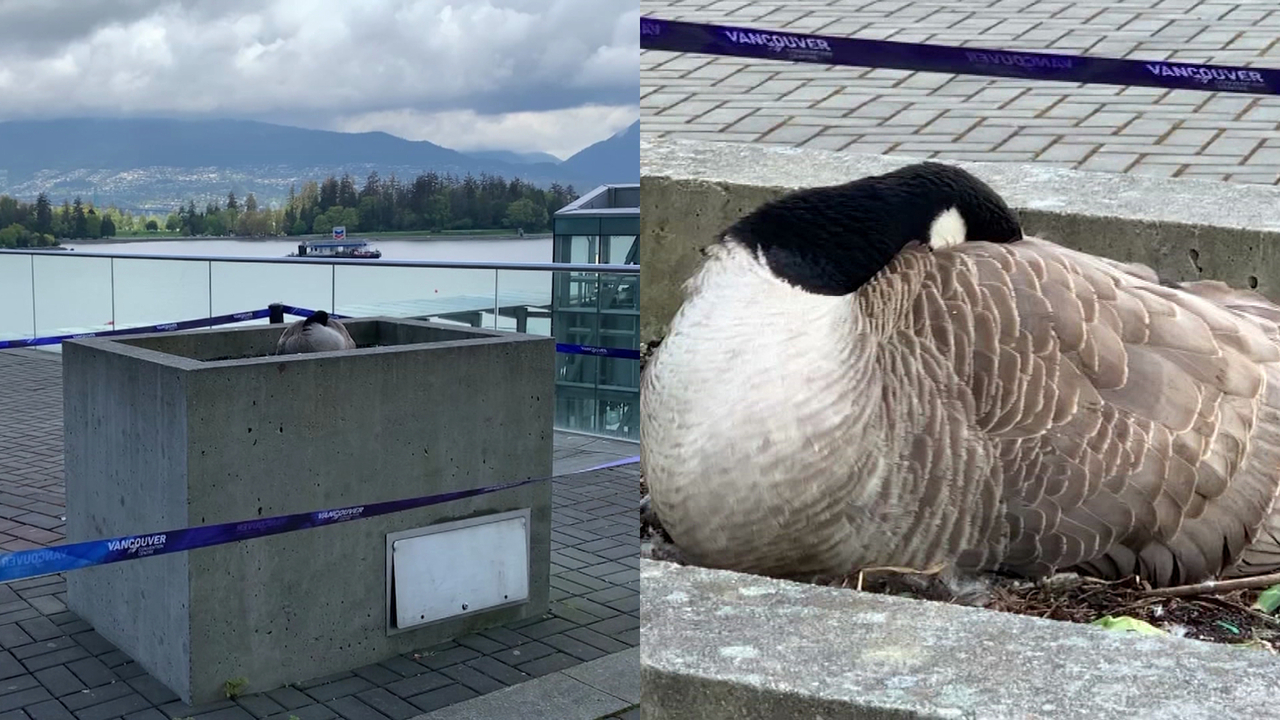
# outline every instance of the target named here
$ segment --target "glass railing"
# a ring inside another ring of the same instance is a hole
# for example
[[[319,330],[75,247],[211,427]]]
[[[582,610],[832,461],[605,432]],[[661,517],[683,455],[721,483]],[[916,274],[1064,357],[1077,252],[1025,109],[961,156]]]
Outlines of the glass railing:
[[[0,250],[0,340],[15,340],[140,327],[255,310],[276,302],[356,317],[380,316],[409,317],[553,337],[563,344],[635,350],[639,347],[639,266],[621,265],[294,258],[242,258],[136,255],[57,251]],[[558,352],[556,367],[556,428],[637,440],[639,360]],[[263,324],[266,318],[236,324]],[[40,348],[58,352],[57,344]]]

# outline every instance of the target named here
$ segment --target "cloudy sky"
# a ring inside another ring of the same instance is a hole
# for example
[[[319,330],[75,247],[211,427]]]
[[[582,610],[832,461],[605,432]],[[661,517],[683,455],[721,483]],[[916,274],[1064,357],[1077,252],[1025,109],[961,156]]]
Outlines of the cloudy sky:
[[[549,152],[562,158],[631,124],[638,118],[639,0],[0,0],[0,120],[81,116],[180,116],[256,119],[314,128],[350,131],[380,130],[461,150],[500,149]]]

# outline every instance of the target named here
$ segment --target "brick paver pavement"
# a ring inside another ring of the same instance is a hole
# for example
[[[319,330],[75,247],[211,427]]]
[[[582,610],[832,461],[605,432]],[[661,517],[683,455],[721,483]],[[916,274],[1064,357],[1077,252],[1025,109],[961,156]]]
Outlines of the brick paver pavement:
[[[273,691],[196,707],[187,706],[65,607],[65,581],[60,575],[0,585],[0,720],[169,720],[176,718],[203,720],[289,720],[401,720],[639,645],[638,468],[626,467],[562,477],[553,482],[552,603],[549,614],[464,637],[356,670]],[[13,550],[61,541],[63,524],[61,365],[58,356],[28,351],[0,353],[0,547]],[[557,458],[571,458],[575,452],[617,450],[617,442],[556,434]]]
[[[762,61],[645,50],[641,58],[642,130],[646,135],[771,144],[944,159],[1031,162],[1087,170],[1275,184],[1280,178],[1280,97],[1063,83]],[[898,0],[790,0],[778,4],[727,0],[641,0],[642,12],[654,17],[866,38],[1015,50],[1031,50],[1147,60],[1166,60],[1280,68],[1280,5],[1268,2],[1193,0],[1088,0],[1081,2],[1026,0],[982,0],[964,3]]]

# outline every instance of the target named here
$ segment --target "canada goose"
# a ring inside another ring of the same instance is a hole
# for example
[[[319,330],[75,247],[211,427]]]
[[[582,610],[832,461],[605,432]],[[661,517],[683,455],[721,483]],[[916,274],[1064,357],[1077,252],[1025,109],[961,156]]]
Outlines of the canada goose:
[[[325,311],[319,310],[306,318],[292,323],[279,338],[277,345],[277,354],[285,354],[330,351],[348,349],[355,349],[356,345],[341,322],[333,318]]]
[[[1005,573],[1034,579],[1069,570],[1107,579],[1137,575],[1158,586],[1280,570],[1280,508],[1274,503],[1280,483],[1280,309],[1260,295],[1214,282],[1162,283],[1150,269],[1081,253],[1023,233],[1015,215],[991,188],[961,168],[926,162],[839,186],[802,190],[760,207],[722,233],[686,287],[686,298],[642,375],[641,453],[653,511],[684,557],[698,564],[782,577],[841,575],[872,568]]]

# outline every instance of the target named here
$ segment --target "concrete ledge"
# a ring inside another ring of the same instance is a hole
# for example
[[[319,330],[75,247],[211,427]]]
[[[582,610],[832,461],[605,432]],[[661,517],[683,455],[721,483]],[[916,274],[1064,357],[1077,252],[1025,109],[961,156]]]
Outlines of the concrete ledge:
[[[524,720],[528,718],[554,718],[558,720],[597,720],[640,704],[639,649],[632,649],[604,657],[415,717],[413,720]]]
[[[1144,637],[1085,626],[971,608],[775,580],[748,575],[641,560],[642,691],[645,720],[709,720],[750,717],[858,718],[864,720],[921,718],[1156,719],[1275,717],[1280,699],[1280,660],[1265,652],[1168,637]]]
[[[1129,262],[1146,263],[1170,280],[1217,279],[1238,287],[1251,287],[1280,301],[1280,194],[1280,188],[1209,181],[1167,179],[1077,171],[1025,164],[956,162],[986,180],[1021,213],[1026,231],[1075,248]],[[698,265],[698,249],[712,242],[717,233],[760,203],[794,188],[842,183],[919,161],[911,157],[868,155],[731,143],[641,139],[642,173],[641,228],[645,258],[641,277],[643,342],[660,337],[680,302],[680,287]]]

